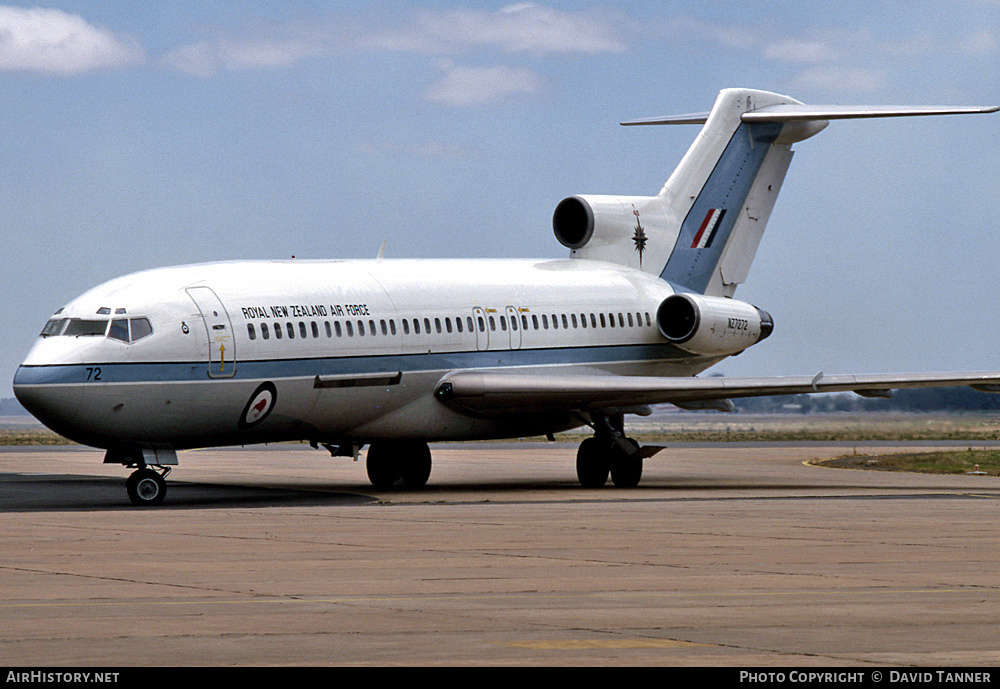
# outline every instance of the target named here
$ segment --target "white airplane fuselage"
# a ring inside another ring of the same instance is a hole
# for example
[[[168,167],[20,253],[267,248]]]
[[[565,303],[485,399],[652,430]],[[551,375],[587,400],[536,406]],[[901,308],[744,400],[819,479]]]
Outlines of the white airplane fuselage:
[[[473,369],[578,370],[624,375],[691,376],[723,358],[690,355],[667,342],[657,329],[656,309],[674,289],[654,275],[612,263],[583,260],[436,260],[324,261],[293,260],[202,264],[150,270],[112,280],[74,299],[49,322],[91,321],[93,334],[60,334],[41,336],[18,371],[14,382],[19,400],[38,418],[70,439],[103,448],[132,443],[173,449],[292,440],[368,443],[382,438],[457,439],[511,437],[542,434],[582,425],[582,418],[563,413],[478,419],[449,409],[434,398],[435,387],[448,372]],[[148,319],[152,332],[133,341],[110,336],[115,320]],[[256,423],[250,398],[262,383],[274,384],[274,396],[259,403],[268,423]]]

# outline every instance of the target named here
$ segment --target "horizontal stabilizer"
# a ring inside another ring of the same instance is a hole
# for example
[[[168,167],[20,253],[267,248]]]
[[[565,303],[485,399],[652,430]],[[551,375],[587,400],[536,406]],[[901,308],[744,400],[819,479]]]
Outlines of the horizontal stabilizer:
[[[845,106],[784,104],[761,108],[751,112],[744,113],[741,118],[745,123],[761,123],[870,118],[988,113],[1000,110],[999,106]]]
[[[890,390],[906,388],[970,386],[980,391],[1000,391],[1000,372],[854,375],[850,374],[747,378],[707,377],[654,377],[593,374],[541,374],[499,371],[484,372],[458,372],[445,377],[434,392],[438,400],[455,409],[476,414],[497,415],[538,411],[597,411],[645,404],[672,403],[682,407],[691,403],[734,398],[850,391],[867,396],[887,396]]]
[[[742,114],[741,121],[748,123],[772,123],[806,121],[823,121],[849,119],[988,113],[1000,110],[1000,106],[850,106],[825,105],[783,104],[765,107]],[[622,126],[685,124],[705,124],[710,112],[703,112],[668,116],[637,119],[621,122]]]

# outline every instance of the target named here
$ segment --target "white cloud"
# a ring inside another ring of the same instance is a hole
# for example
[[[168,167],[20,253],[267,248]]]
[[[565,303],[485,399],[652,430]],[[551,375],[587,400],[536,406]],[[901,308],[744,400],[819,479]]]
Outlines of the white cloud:
[[[496,12],[468,9],[417,12],[413,20],[403,27],[375,33],[364,41],[375,48],[427,53],[454,53],[477,47],[492,47],[507,53],[528,53],[538,55],[577,53],[592,54],[624,51],[626,46],[613,22],[593,12],[568,12],[529,3],[508,6]]]
[[[73,75],[96,70],[118,68],[143,62],[143,52],[134,40],[116,35],[110,31],[90,24],[79,15],[72,15],[57,9],[32,8],[28,9],[0,6],[0,70],[42,73],[62,75]]]
[[[507,54],[523,53],[537,56],[559,54],[593,54],[624,51],[626,46],[613,22],[604,16],[590,12],[568,12],[529,3],[506,6],[495,12],[473,9],[417,12],[393,28],[377,28],[357,24],[348,19],[340,22],[297,23],[254,29],[252,33],[269,33],[269,36],[249,35],[240,38],[220,37],[181,46],[166,54],[161,61],[166,66],[194,76],[210,76],[223,69],[232,70],[266,67],[288,67],[305,58],[326,55],[345,50],[384,50],[428,54],[454,55],[473,49],[495,49]]]
[[[832,65],[831,66],[815,67],[806,70],[793,80],[795,87],[812,88],[818,88],[837,93],[871,93],[876,92],[884,88],[886,84],[886,79],[883,73],[879,71],[861,68],[855,68]]]
[[[449,64],[444,64],[444,76],[424,94],[425,98],[431,101],[453,106],[472,106],[493,103],[513,96],[540,93],[544,87],[544,82],[533,70],[506,66],[488,67],[468,67]]]
[[[838,57],[837,53],[826,41],[816,40],[798,40],[790,39],[769,44],[764,49],[763,54],[765,58],[784,62],[799,63],[817,63],[835,61]]]

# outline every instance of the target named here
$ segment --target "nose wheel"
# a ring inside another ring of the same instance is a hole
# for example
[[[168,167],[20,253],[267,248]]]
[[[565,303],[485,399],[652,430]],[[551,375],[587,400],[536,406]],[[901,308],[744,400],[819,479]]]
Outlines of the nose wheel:
[[[165,477],[169,469],[164,470],[162,474],[145,467],[137,470],[130,475],[126,482],[126,488],[131,504],[138,506],[155,506],[161,504],[165,497],[167,489]]]

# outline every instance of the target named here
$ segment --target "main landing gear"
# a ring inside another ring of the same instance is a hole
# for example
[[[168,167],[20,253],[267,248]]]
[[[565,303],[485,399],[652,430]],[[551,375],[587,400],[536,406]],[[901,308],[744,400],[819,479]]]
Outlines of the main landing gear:
[[[426,442],[411,440],[386,440],[372,443],[367,451],[366,466],[369,479],[377,489],[386,490],[398,486],[411,490],[422,488],[428,481],[431,470],[431,452]]]
[[[629,488],[637,486],[641,479],[644,456],[649,454],[633,439],[625,436],[622,415],[596,415],[592,415],[595,436],[582,441],[577,454],[577,474],[581,485],[587,488],[599,488],[605,485],[609,476],[616,487]]]

